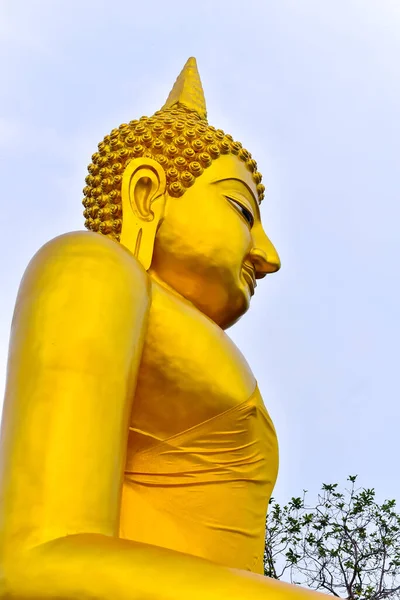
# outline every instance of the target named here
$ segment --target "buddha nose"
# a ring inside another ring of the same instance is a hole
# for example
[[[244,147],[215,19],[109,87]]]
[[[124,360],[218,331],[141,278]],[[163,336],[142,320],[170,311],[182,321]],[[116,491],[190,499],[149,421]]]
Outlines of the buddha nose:
[[[280,258],[274,246],[263,230],[259,235],[255,236],[254,242],[254,246],[250,252],[250,259],[255,269],[255,275],[257,279],[260,279],[271,273],[277,272],[281,266]]]

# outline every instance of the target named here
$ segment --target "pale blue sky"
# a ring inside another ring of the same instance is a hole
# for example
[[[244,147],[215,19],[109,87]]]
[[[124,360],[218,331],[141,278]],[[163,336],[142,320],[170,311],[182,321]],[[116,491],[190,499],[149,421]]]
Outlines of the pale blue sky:
[[[400,417],[399,346],[400,164],[400,3],[396,0],[204,0],[197,2],[80,0],[0,0],[0,158],[2,206],[0,329],[0,388],[4,383],[9,328],[18,284],[29,258],[44,242],[62,232],[83,228],[81,193],[90,157],[103,135],[119,124],[160,108],[187,57],[196,55],[206,94],[210,123],[229,132],[254,154],[269,190],[262,209],[265,227],[282,255],[282,272],[259,283],[251,311],[230,332],[252,366],[279,434],[282,466],[275,494],[278,500],[358,472],[362,484],[376,487],[379,496],[400,498],[400,480],[397,467]]]

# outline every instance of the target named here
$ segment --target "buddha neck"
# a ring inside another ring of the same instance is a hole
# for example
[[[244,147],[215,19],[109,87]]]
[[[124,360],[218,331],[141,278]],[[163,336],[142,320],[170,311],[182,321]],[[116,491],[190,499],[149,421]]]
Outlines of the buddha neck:
[[[183,302],[189,304],[198,310],[192,302],[186,298],[175,289],[167,283],[150,267],[150,269],[148,269],[148,273],[152,280],[159,284],[163,288]]]

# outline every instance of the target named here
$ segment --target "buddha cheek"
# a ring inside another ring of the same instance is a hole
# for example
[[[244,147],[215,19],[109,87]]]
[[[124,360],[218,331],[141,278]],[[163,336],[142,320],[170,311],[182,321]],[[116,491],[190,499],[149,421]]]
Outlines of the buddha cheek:
[[[251,247],[251,235],[246,235],[241,238],[241,243],[233,246],[224,243],[224,239],[218,248],[214,248],[213,254],[208,257],[209,261],[203,264],[204,270],[201,285],[202,292],[201,296],[201,309],[216,322],[221,326],[225,328],[233,324],[248,310],[251,296],[249,287],[242,275],[242,265]]]
[[[195,202],[188,194],[183,200],[191,201],[179,203],[176,199],[171,205],[168,214],[158,231],[155,242],[152,266],[153,272],[166,283],[193,303],[200,310],[219,324],[227,318],[232,323],[246,311],[249,305],[249,290],[242,278],[242,265],[251,247],[252,242],[251,233],[246,223],[228,204],[225,199],[213,198],[208,202],[203,198],[202,202]]]

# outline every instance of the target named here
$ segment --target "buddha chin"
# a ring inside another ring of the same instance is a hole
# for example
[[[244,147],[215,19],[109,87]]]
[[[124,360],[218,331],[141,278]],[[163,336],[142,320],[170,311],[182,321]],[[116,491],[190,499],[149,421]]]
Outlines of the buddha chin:
[[[250,304],[250,293],[248,285],[238,277],[237,280],[229,285],[224,285],[225,282],[217,283],[207,282],[201,283],[197,286],[182,288],[182,296],[188,300],[202,313],[208,317],[215,323],[224,330],[229,328],[243,316],[249,308]]]
[[[255,277],[246,274],[254,269],[244,266],[245,258],[232,252],[227,249],[221,250],[218,240],[213,245],[211,235],[208,236],[208,247],[215,245],[215,262],[205,251],[201,254],[201,247],[195,243],[188,246],[188,239],[184,249],[174,252],[173,248],[177,246],[178,235],[175,229],[175,244],[166,239],[165,231],[169,228],[169,224],[164,223],[161,227],[156,240],[152,265],[148,274],[154,279],[187,300],[222,329],[227,329],[240,319],[249,309],[251,297],[254,293]]]

